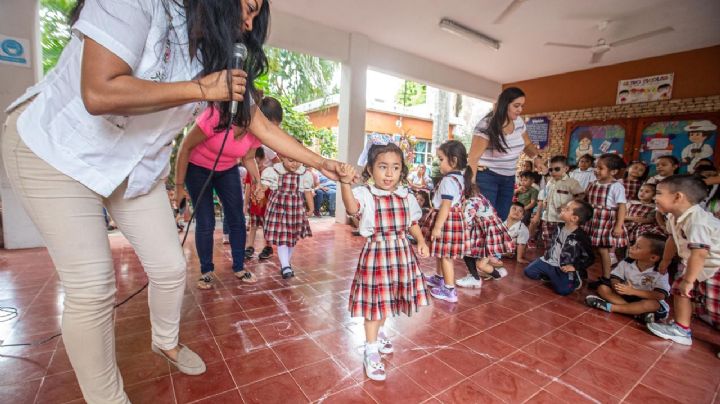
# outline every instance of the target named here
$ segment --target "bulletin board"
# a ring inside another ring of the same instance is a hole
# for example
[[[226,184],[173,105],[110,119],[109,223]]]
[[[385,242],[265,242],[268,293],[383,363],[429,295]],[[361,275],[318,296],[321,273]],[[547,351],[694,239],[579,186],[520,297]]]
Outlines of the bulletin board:
[[[665,155],[673,155],[681,162],[680,173],[692,173],[694,165],[702,158],[708,158],[714,161],[716,166],[720,165],[718,130],[720,126],[720,114],[715,113],[651,117],[638,119],[636,134],[638,143],[633,157],[649,164],[651,176],[655,173],[655,160],[659,157]]]
[[[568,123],[565,140],[565,147],[569,165],[576,165],[578,160],[582,155],[590,154],[596,157],[606,153],[614,153],[624,156],[631,155],[634,133],[632,120],[628,119],[617,119],[615,120],[593,121],[580,121]]]

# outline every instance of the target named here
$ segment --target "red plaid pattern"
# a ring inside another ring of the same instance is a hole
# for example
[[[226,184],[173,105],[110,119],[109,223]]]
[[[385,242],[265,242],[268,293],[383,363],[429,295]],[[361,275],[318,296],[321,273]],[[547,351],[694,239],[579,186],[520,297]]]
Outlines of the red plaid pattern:
[[[374,195],[375,209],[375,233],[368,238],[360,254],[356,271],[351,287],[348,307],[352,317],[363,317],[369,320],[378,320],[403,313],[409,316],[423,306],[430,304],[426,284],[415,255],[407,239],[405,232],[411,225],[408,201],[394,194],[385,196]]]
[[[552,244],[553,236],[558,228],[560,223],[558,222],[551,222],[542,220],[544,221],[541,222],[542,236],[546,244]]]
[[[261,216],[256,215],[252,214],[249,214],[249,226],[252,227],[264,227],[264,218]]]
[[[627,204],[628,208],[626,217],[633,217],[654,218],[655,212],[655,207],[652,205],[647,205],[640,203],[634,203],[630,204]],[[643,227],[647,227],[651,224],[642,224],[634,222],[625,221],[624,225],[628,239],[628,245],[634,244],[634,243],[642,232],[639,230]]]
[[[507,228],[503,222],[499,218],[496,211],[483,195],[478,195],[478,197],[470,198],[466,203],[465,209],[471,213],[469,218],[466,213],[465,219],[469,221],[466,223],[468,230],[467,237],[469,246],[464,255],[479,258],[489,257],[513,253],[515,249],[514,243],[508,232]],[[475,213],[479,211],[485,211],[485,209],[491,209],[493,214],[478,216]]]
[[[720,267],[712,277],[702,282],[696,282],[691,292],[691,300],[695,303],[694,307],[696,315],[708,315],[715,324],[720,323]],[[679,286],[683,279],[683,276],[679,276],[673,283],[672,292],[675,295],[679,295]]]
[[[426,241],[431,243],[429,247],[431,256],[439,258],[462,258],[469,248],[468,237],[462,210],[460,206],[456,206],[451,208],[447,218],[442,228],[440,238],[430,241],[433,227],[439,210],[435,209],[430,211],[421,224],[421,228]]]
[[[586,192],[588,202],[593,206],[594,210],[593,216],[586,228],[590,235],[592,245],[596,247],[623,247],[627,246],[627,237],[624,227],[622,237],[616,237],[612,235],[614,227],[617,222],[617,210],[606,207],[609,188],[613,183],[604,184],[597,182],[593,182],[588,188]]]
[[[302,194],[299,190],[300,174],[286,173],[279,176],[278,190],[272,192],[269,198],[264,223],[264,236],[268,243],[275,245],[282,245],[294,247],[299,239],[312,236],[306,212],[305,202]]]
[[[638,193],[640,188],[642,184],[639,180],[632,180],[624,179],[623,184],[625,189],[626,197],[627,201],[634,200],[638,200]]]

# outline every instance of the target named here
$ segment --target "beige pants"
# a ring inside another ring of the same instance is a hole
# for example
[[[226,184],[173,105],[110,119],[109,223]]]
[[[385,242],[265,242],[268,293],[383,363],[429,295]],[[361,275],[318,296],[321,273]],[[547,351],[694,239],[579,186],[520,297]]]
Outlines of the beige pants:
[[[149,302],[153,344],[162,349],[171,349],[177,346],[181,305],[185,287],[186,263],[180,246],[169,200],[163,185],[159,184],[148,194],[132,199],[123,199],[127,180],[108,198],[103,198],[75,180],[63,174],[36,156],[19,137],[16,122],[25,106],[20,106],[8,116],[2,136],[2,157],[12,187],[19,197],[26,211],[41,233],[59,275],[65,294],[62,330],[64,344],[86,401],[90,403],[129,403],[123,389],[122,378],[116,363],[113,312],[116,290],[114,268],[102,210],[105,206],[121,231],[133,246],[149,278]]]

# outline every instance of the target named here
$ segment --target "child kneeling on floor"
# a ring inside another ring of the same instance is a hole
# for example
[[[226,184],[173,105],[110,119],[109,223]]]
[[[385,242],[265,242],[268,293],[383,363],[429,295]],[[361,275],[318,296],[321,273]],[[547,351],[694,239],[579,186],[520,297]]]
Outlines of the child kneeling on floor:
[[[611,271],[611,285],[601,284],[597,290],[599,296],[591,295],[587,296],[585,301],[588,306],[606,311],[639,316],[639,319],[646,323],[651,323],[668,317],[669,305],[663,300],[669,296],[670,288],[667,273],[663,274],[657,271],[657,267],[662,257],[665,246],[666,238],[657,234],[646,233],[640,235],[628,251],[629,258],[622,261]]]
[[[667,214],[667,229],[671,235],[667,241],[659,271],[665,273],[673,257],[677,254],[681,259],[682,271],[672,285],[674,321],[668,324],[651,323],[647,325],[649,331],[659,337],[685,345],[692,345],[692,339],[690,326],[694,302],[696,315],[717,327],[720,325],[720,220],[702,208],[699,203],[707,197],[707,187],[701,178],[691,175],[673,175],[658,182],[656,192],[656,204],[659,212]]]
[[[587,268],[595,261],[589,238],[581,226],[591,218],[593,209],[587,202],[579,200],[573,200],[561,207],[560,218],[563,222],[554,233],[551,243],[544,256],[533,261],[524,271],[525,275],[532,279],[539,280],[544,278],[549,280],[554,291],[561,295],[567,295],[580,288],[582,284],[582,279],[587,278]]]

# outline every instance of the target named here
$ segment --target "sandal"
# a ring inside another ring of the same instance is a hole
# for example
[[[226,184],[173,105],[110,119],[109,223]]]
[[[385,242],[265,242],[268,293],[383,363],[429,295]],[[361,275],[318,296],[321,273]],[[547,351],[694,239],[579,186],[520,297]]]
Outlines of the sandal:
[[[368,354],[367,351],[364,356],[364,360],[363,364],[367,377],[375,381],[384,381],[386,378],[386,374],[384,365],[381,361],[380,353],[372,353]]]
[[[253,284],[257,282],[257,278],[250,272],[247,270],[241,270],[243,271],[234,272],[234,275],[244,283]]]
[[[207,290],[213,288],[214,280],[214,278],[211,271],[207,273],[202,275],[199,279],[197,283],[197,287],[198,289]]]
[[[389,354],[394,352],[394,348],[392,343],[389,338],[385,335],[385,333],[381,331],[378,334],[379,352],[383,354]]]
[[[178,344],[180,349],[177,355],[177,360],[172,359],[153,343],[152,345],[152,351],[165,358],[168,362],[174,366],[182,373],[189,375],[199,375],[205,373],[206,369],[206,366],[201,357],[184,345]]]

